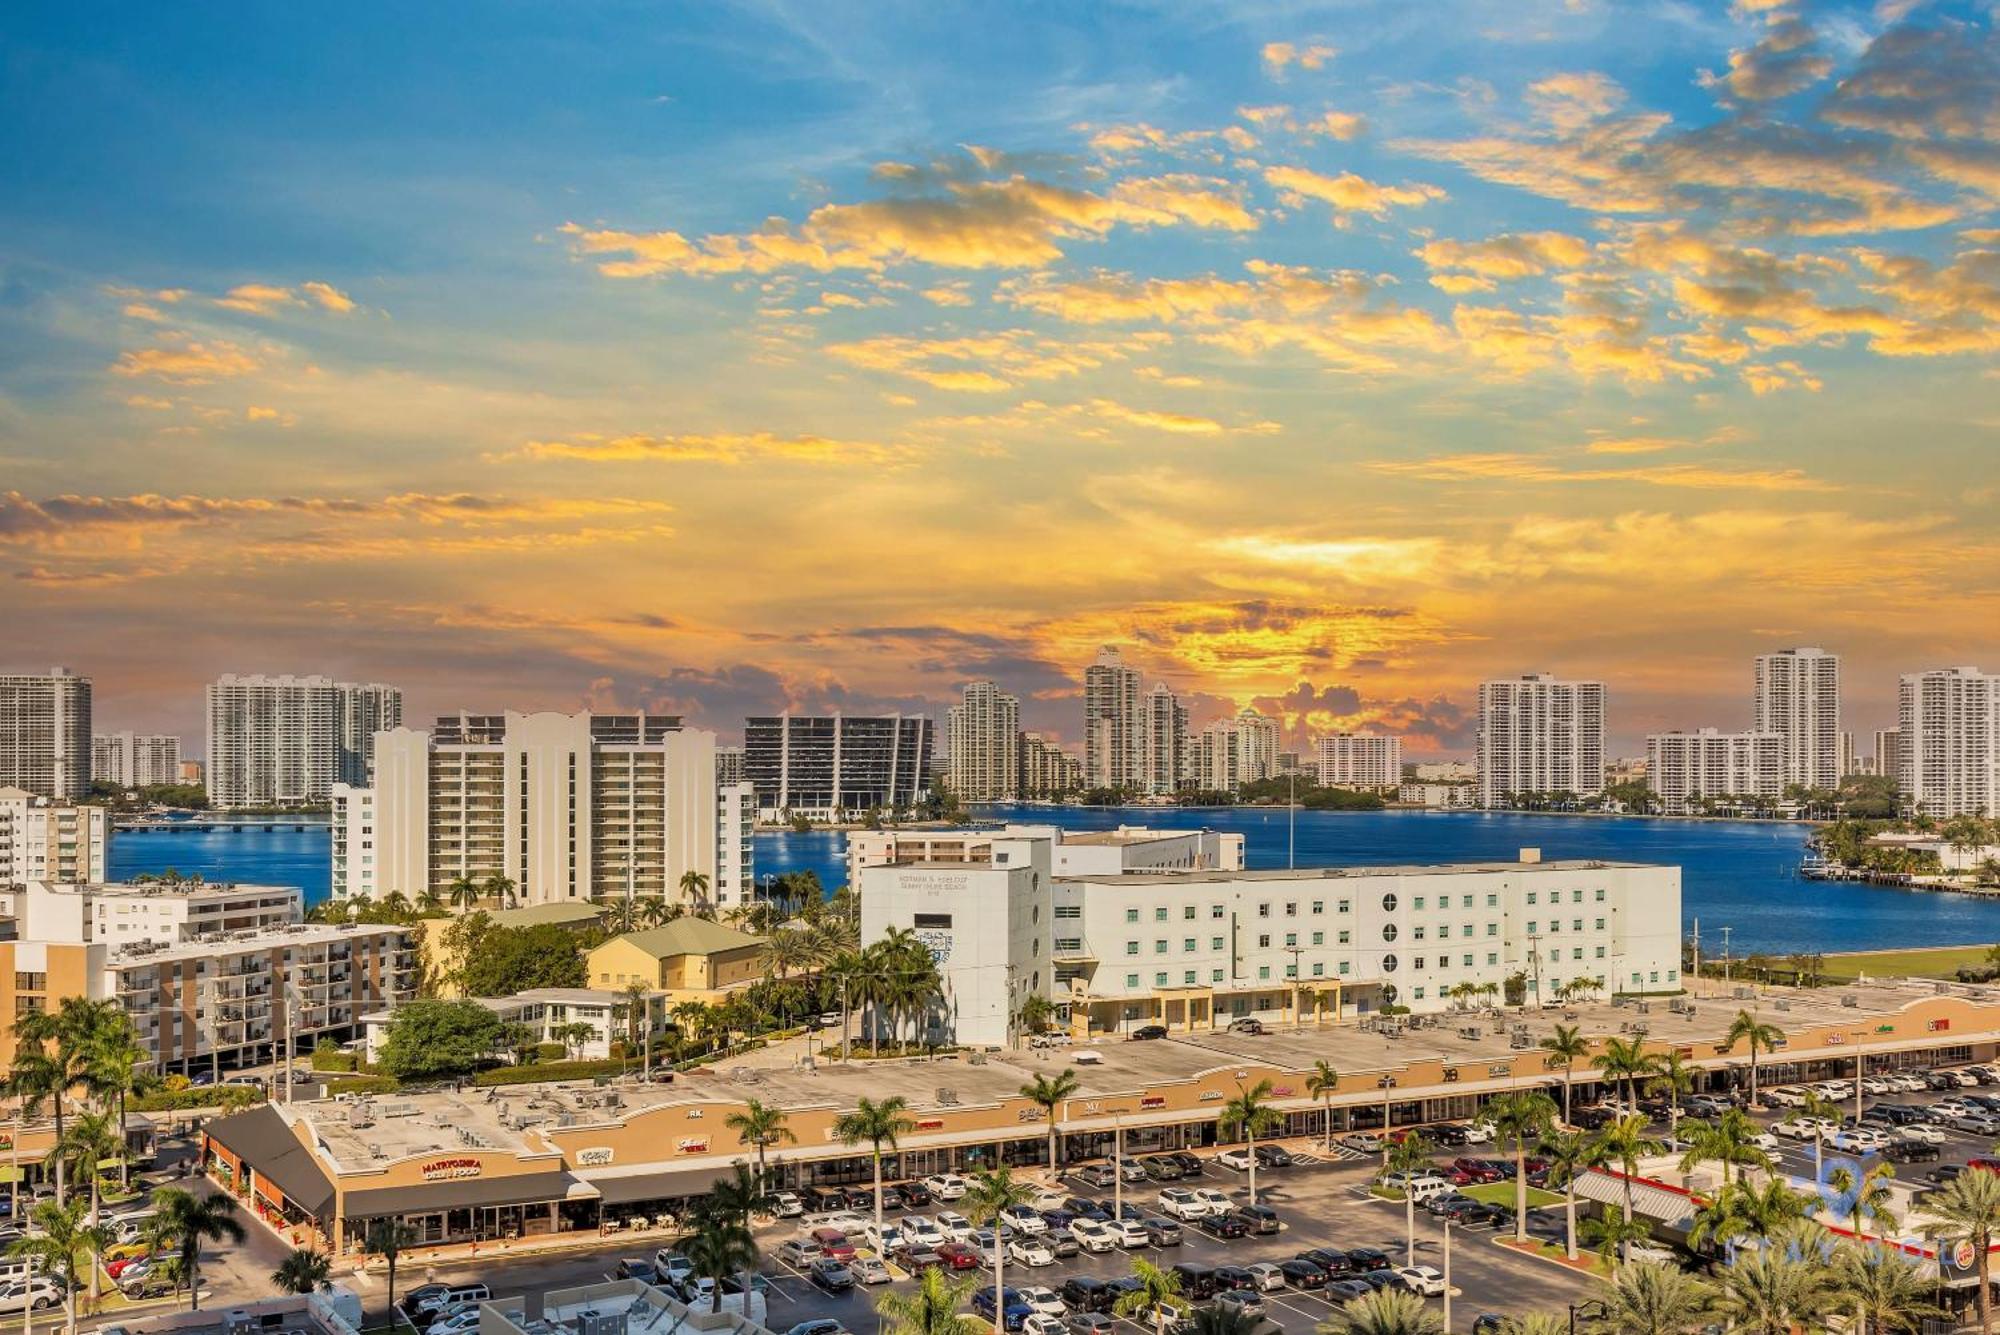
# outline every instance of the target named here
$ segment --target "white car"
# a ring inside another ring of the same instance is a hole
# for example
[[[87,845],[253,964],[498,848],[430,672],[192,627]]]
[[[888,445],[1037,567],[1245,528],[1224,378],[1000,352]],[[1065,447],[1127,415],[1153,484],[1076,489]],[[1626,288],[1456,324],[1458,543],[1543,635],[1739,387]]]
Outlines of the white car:
[[[1849,1082],[1828,1080],[1820,1082],[1812,1087],[1825,1097],[1830,1099],[1839,1100],[1852,1094],[1853,1088]]]
[[[1795,1140],[1809,1142],[1817,1138],[1824,1138],[1839,1129],[1836,1123],[1824,1119],[1804,1117],[1777,1122],[1772,1128],[1774,1132]]]
[[[1061,1189],[1050,1187],[1033,1188],[1028,1204],[1037,1211],[1052,1211],[1060,1208],[1071,1198],[1069,1193]]]
[[[1933,1124],[1913,1123],[1897,1128],[1896,1136],[1901,1139],[1935,1145],[1943,1145],[1950,1139],[1944,1128]]]
[[[1189,1222],[1205,1218],[1211,1213],[1209,1205],[1191,1190],[1183,1188],[1170,1188],[1160,1193],[1158,1199],[1160,1209],[1167,1217]]]
[[[1219,1216],[1231,1212],[1235,1207],[1235,1202],[1225,1193],[1215,1188],[1192,1188],[1193,1194],[1207,1205],[1210,1216]]]
[[[866,1227],[861,1235],[870,1247],[881,1255],[888,1255],[903,1249],[908,1243],[908,1237],[898,1225],[887,1224],[879,1229],[871,1223]]]
[[[1985,1136],[2000,1135],[2000,1118],[1980,1110],[1974,1109],[1952,1118],[1949,1124],[1957,1129]]]
[[[1495,1129],[1490,1122],[1472,1122],[1463,1127],[1468,1145],[1493,1143],[1495,1137]]]
[[[949,1241],[965,1241],[976,1231],[976,1227],[965,1215],[952,1211],[938,1213],[932,1225]]]
[[[1141,1249],[1150,1246],[1150,1234],[1137,1220],[1114,1220],[1106,1223],[1105,1227],[1112,1232],[1120,1247],[1128,1249]]]
[[[440,1335],[470,1335],[479,1329],[481,1318],[477,1305],[468,1310],[453,1313],[434,1321],[426,1328],[428,1332],[436,1332]]]
[[[941,1201],[954,1201],[963,1197],[969,1189],[969,1183],[962,1177],[955,1174],[944,1173],[929,1176],[922,1179],[922,1184],[933,1197]]]
[[[893,1277],[885,1263],[877,1257],[869,1255],[859,1255],[845,1263],[857,1282],[864,1285],[892,1282]]]
[[[1247,1171],[1254,1162],[1254,1156],[1249,1149],[1237,1148],[1224,1151],[1216,1156],[1214,1161],[1221,1166],[1238,1171]]]
[[[1066,1311],[1065,1305],[1053,1289],[1040,1286],[1032,1286],[1016,1289],[1016,1297],[1024,1303],[1035,1313],[1053,1316],[1063,1316]]]
[[[1254,1279],[1257,1290],[1261,1292],[1270,1292],[1283,1289],[1286,1283],[1284,1274],[1277,1264],[1268,1262],[1257,1262],[1246,1267]]]
[[[1854,1128],[1836,1131],[1828,1139],[1827,1143],[1832,1149],[1854,1153],[1869,1153],[1885,1148],[1889,1138],[1880,1132],[1867,1128]]]
[[[933,1221],[922,1216],[905,1217],[902,1226],[909,1240],[918,1247],[935,1248],[950,1240],[949,1236]]]
[[[1031,1268],[1038,1268],[1055,1264],[1054,1252],[1044,1243],[1033,1237],[1021,1237],[1008,1244],[1007,1253],[1011,1262]]]
[[[1751,1143],[1757,1148],[1767,1153],[1777,1153],[1781,1147],[1778,1137],[1767,1131],[1755,1133],[1751,1138]]]
[[[1899,1072],[1890,1077],[1898,1089],[1904,1092],[1923,1092],[1928,1089],[1928,1085],[1922,1077],[1912,1072]]]
[[[1979,1082],[1976,1076],[1965,1070],[1946,1071],[1947,1075],[1953,1078],[1958,1086],[1962,1088],[1976,1087]]]
[[[1786,1108],[1795,1108],[1803,1106],[1806,1098],[1802,1090],[1780,1088],[1764,1091],[1762,1095],[1763,1101],[1772,1106]]]
[[[1897,1086],[1888,1078],[1878,1075],[1871,1075],[1863,1078],[1861,1084],[1863,1091],[1872,1094],[1888,1094],[1896,1091]]]
[[[803,1200],[797,1193],[789,1191],[779,1191],[772,1195],[772,1212],[775,1217],[782,1218],[798,1217],[804,1214],[805,1208]]]
[[[1023,1233],[1033,1236],[1045,1234],[1048,1230],[1048,1224],[1041,1214],[1032,1207],[1024,1204],[1010,1206],[1002,1211],[1000,1217],[1002,1222]]]
[[[1445,1278],[1439,1270],[1425,1265],[1411,1265],[1397,1268],[1392,1272],[1405,1288],[1423,1296],[1442,1296],[1446,1290]]]
[[[1070,1232],[1084,1252],[1103,1253],[1113,1250],[1118,1244],[1117,1236],[1108,1224],[1097,1220],[1081,1218],[1070,1224]]]
[[[1024,1319],[1021,1329],[1023,1335],[1069,1335],[1068,1327],[1061,1317],[1037,1312],[1031,1314]]]
[[[28,1280],[12,1282],[0,1287],[0,1312],[43,1311],[62,1304],[62,1293],[52,1281],[42,1278],[33,1278]]]
[[[1628,1260],[1635,1263],[1669,1266],[1678,1266],[1678,1259],[1672,1251],[1662,1247],[1640,1244],[1630,1245],[1628,1253]]]

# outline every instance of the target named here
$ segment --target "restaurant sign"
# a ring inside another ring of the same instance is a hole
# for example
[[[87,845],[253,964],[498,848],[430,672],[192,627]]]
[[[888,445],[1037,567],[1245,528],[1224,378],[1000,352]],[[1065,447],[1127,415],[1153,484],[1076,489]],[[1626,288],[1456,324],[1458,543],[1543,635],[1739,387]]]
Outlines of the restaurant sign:
[[[1167,1100],[1162,1096],[1145,1096],[1138,1101],[1141,1109],[1156,1109],[1165,1107]]]
[[[577,1155],[577,1164],[582,1167],[606,1166],[614,1161],[614,1150],[610,1147],[593,1147],[580,1150]]]
[[[479,1176],[483,1170],[483,1163],[476,1158],[456,1157],[434,1160],[423,1165],[420,1171],[423,1179],[427,1181],[435,1181],[470,1178]]]
[[[709,1146],[709,1140],[705,1137],[690,1137],[681,1139],[678,1143],[678,1152],[685,1154],[696,1154],[707,1153]]]

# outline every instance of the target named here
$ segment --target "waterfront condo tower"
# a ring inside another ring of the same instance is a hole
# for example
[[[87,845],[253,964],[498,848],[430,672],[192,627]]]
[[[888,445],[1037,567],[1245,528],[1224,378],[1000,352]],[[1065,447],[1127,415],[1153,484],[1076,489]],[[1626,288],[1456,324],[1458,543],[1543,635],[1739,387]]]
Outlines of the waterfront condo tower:
[[[1565,680],[1543,673],[1481,683],[1477,753],[1480,806],[1490,809],[1510,805],[1520,793],[1569,793],[1581,797],[1601,793],[1604,783],[1605,686],[1601,681]]]
[[[45,675],[0,674],[0,785],[18,788],[45,798],[79,799],[87,795],[91,781],[92,681],[58,666]]]
[[[1753,731],[1779,734],[1783,747],[1783,782],[1809,788],[1836,789],[1842,777],[1841,748],[1840,666],[1838,656],[1815,647],[1800,647],[1759,656],[1755,661]]]

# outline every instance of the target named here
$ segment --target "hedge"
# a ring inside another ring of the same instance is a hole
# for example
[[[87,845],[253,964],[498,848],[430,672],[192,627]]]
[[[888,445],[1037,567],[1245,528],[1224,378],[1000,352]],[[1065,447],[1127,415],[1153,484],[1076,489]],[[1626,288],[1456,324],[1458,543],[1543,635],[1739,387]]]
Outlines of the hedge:
[[[173,1090],[163,1090],[128,1100],[128,1106],[132,1111],[151,1112],[195,1110],[219,1107],[226,1111],[234,1111],[265,1099],[263,1090],[242,1086],[207,1086]]]
[[[587,1060],[568,1062],[541,1062],[524,1065],[503,1065],[479,1072],[472,1077],[475,1086],[509,1085],[593,1079],[600,1076],[615,1076],[630,1068],[628,1064],[607,1060]]]
[[[377,1094],[394,1092],[401,1088],[400,1082],[388,1075],[374,1074],[345,1079],[330,1080],[324,1083],[328,1096],[338,1094]]]

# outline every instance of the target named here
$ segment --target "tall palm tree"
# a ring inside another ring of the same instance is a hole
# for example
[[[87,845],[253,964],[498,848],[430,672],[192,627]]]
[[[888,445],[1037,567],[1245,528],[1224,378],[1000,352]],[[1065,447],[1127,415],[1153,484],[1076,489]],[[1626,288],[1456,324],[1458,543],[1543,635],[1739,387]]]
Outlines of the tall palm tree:
[[[1310,1096],[1321,1100],[1324,1105],[1324,1117],[1325,1147],[1328,1154],[1332,1154],[1333,1134],[1333,1122],[1331,1108],[1331,1100],[1339,1084],[1339,1074],[1327,1060],[1323,1058],[1317,1060],[1306,1081],[1306,1088]]]
[[[445,892],[445,899],[454,907],[468,910],[477,906],[481,897],[480,886],[468,875],[461,873],[450,882]]]
[[[1500,1138],[1510,1137],[1514,1140],[1516,1212],[1516,1242],[1526,1242],[1527,1176],[1525,1165],[1527,1145],[1540,1137],[1554,1119],[1558,1110],[1553,1100],[1539,1091],[1517,1091],[1494,1100],[1487,1105],[1486,1113]]]
[[[89,1089],[93,1096],[115,1102],[119,1141],[123,1145],[127,1134],[129,1098],[147,1094],[162,1084],[158,1073],[150,1067],[151,1054],[140,1042],[130,1017],[121,1008],[107,1014],[107,1022],[98,1027],[91,1045]],[[120,1189],[130,1189],[129,1156],[120,1155]]]
[[[1677,1142],[1682,1096],[1692,1091],[1697,1073],[1678,1048],[1653,1056],[1651,1074],[1645,1086],[1650,1093],[1666,1095],[1669,1101],[1669,1142]]]
[[[921,1272],[914,1290],[907,1294],[888,1291],[877,1298],[875,1305],[883,1335],[978,1335],[985,1329],[984,1322],[958,1311],[980,1282],[976,1276],[957,1280],[942,1268],[934,1267]]]
[[[1750,1081],[1749,1102],[1752,1107],[1758,1106],[1758,1053],[1771,1051],[1785,1039],[1784,1032],[1776,1026],[1762,1021],[1748,1010],[1739,1010],[1726,1033],[1724,1042],[1732,1049],[1739,1043],[1746,1043],[1748,1048]]]
[[[1331,1335],[1444,1335],[1442,1316],[1428,1308],[1423,1299],[1416,1294],[1397,1289],[1384,1288],[1337,1306],[1319,1329]]]
[[[496,908],[513,908],[517,882],[497,871],[488,875],[481,881],[480,886],[483,895],[493,900]]]
[[[86,1221],[82,1202],[65,1205],[46,1200],[37,1206],[32,1215],[34,1231],[9,1246],[8,1255],[34,1259],[63,1287],[66,1335],[77,1335],[76,1296],[82,1285],[82,1270],[97,1271],[100,1254],[112,1244],[112,1234],[106,1226]],[[24,1312],[24,1329],[30,1321]]]
[[[56,1140],[62,1141],[66,1125],[66,1102],[70,1089],[89,1080],[92,1057],[89,1035],[96,1026],[92,1002],[73,997],[63,999],[57,1011],[32,1011],[19,1017],[13,1025],[17,1048],[12,1071],[6,1082],[7,1094],[19,1100],[22,1119],[39,1118],[45,1106],[52,1107]],[[56,1200],[60,1204],[67,1202],[67,1180],[63,1160],[56,1163]]]
[[[647,928],[663,925],[668,919],[669,905],[663,896],[651,895],[642,898],[639,903],[638,912],[639,919]]]
[[[415,897],[414,906],[421,912],[428,915],[441,911],[444,904],[443,896],[433,887],[427,887]]]
[[[1629,1112],[1636,1104],[1634,1093],[1636,1082],[1651,1075],[1653,1071],[1653,1059],[1646,1053],[1643,1037],[1628,1039],[1605,1038],[1602,1050],[1593,1063],[1603,1076],[1617,1085]]]
[[[112,1114],[87,1109],[76,1115],[44,1160],[45,1165],[67,1166],[72,1183],[79,1181],[88,1183],[88,1198],[85,1222],[94,1226],[101,1220],[102,1165],[113,1157],[123,1158],[124,1143]],[[101,1273],[94,1265],[89,1274],[90,1297],[94,1306],[100,1293]]]
[[[1680,1170],[1687,1173],[1705,1161],[1722,1164],[1725,1185],[1735,1180],[1735,1169],[1742,1167],[1756,1167],[1768,1169],[1771,1165],[1770,1157],[1754,1142],[1761,1129],[1741,1110],[1731,1107],[1716,1121],[1700,1123],[1700,1129],[1689,1138],[1688,1147],[1679,1164]]]
[[[744,1144],[755,1145],[757,1152],[757,1173],[760,1180],[768,1183],[767,1150],[770,1146],[786,1142],[797,1144],[797,1137],[788,1127],[788,1114],[781,1109],[752,1098],[746,1101],[743,1110],[730,1114],[724,1121],[725,1127],[737,1133]]]
[[[1537,1155],[1549,1164],[1548,1180],[1565,1190],[1566,1258],[1573,1262],[1578,1258],[1576,1200],[1576,1182],[1599,1162],[1599,1142],[1584,1133],[1556,1131],[1545,1135],[1537,1148]]]
[[[1946,1313],[1932,1301],[1937,1286],[1934,1278],[1923,1274],[1902,1254],[1877,1245],[1840,1247],[1833,1262],[1843,1307],[1854,1312],[1857,1324],[1856,1335],[1890,1335],[1917,1331],[1922,1321],[1944,1317]]]
[[[1019,1087],[1020,1096],[1042,1108],[1048,1128],[1048,1144],[1050,1173],[1052,1178],[1061,1172],[1058,1111],[1079,1089],[1080,1081],[1073,1068],[1066,1067],[1053,1078],[1038,1072],[1032,1081]]]
[[[1787,1124],[1809,1119],[1828,1121],[1838,1126],[1843,1116],[1840,1104],[1822,1094],[1816,1089],[1807,1089],[1802,1092],[1800,1104],[1788,1111],[1780,1120]],[[1815,1180],[1819,1180],[1823,1175],[1824,1136],[1816,1129],[1813,1135]]]
[[[1121,1295],[1113,1305],[1115,1315],[1137,1320],[1142,1314],[1151,1314],[1156,1335],[1164,1335],[1168,1312],[1183,1310],[1187,1304],[1181,1299],[1182,1279],[1178,1272],[1157,1266],[1146,1260],[1134,1258],[1132,1278],[1138,1281],[1138,1286]]]
[[[1624,1178],[1623,1216],[1628,1223],[1635,1221],[1636,1215],[1633,1204],[1634,1184],[1640,1159],[1662,1151],[1660,1143],[1647,1135],[1647,1119],[1642,1115],[1634,1114],[1616,1119],[1598,1133],[1596,1149],[1602,1160],[1616,1165]],[[1620,1257],[1629,1261],[1629,1248]]]
[[[1583,1240],[1600,1257],[1608,1263],[1617,1263],[1633,1243],[1646,1242],[1651,1236],[1651,1226],[1647,1221],[1631,1217],[1622,1210],[1608,1203],[1601,1203],[1598,1216],[1583,1221],[1580,1230]]]
[[[1611,1293],[1605,1299],[1607,1310],[1604,1323],[1614,1335],[1682,1335],[1703,1325],[1713,1306],[1715,1294],[1709,1286],[1678,1268],[1640,1265],[1621,1267],[1613,1277]]]
[[[2000,1175],[1984,1172],[1966,1172],[1955,1179],[1948,1188],[1925,1199],[1924,1212],[1929,1218],[1923,1231],[1928,1238],[1968,1241],[1975,1252],[1979,1282],[1976,1289],[1981,1335],[1991,1334],[1991,1272],[1988,1252],[1996,1233],[2000,1231]]]
[[[1566,1026],[1560,1023],[1555,1026],[1553,1035],[1541,1040],[1540,1046],[1555,1060],[1561,1062],[1564,1072],[1562,1119],[1567,1125],[1570,1121],[1574,1063],[1590,1054],[1591,1042],[1582,1035],[1580,1026]]]
[[[1818,1201],[1789,1187],[1782,1179],[1766,1178],[1760,1188],[1741,1181],[1728,1183],[1697,1211],[1688,1241],[1693,1248],[1711,1244],[1723,1249],[1745,1236],[1764,1239],[1779,1238],[1806,1221]]]
[[[867,1141],[871,1146],[874,1184],[874,1218],[878,1235],[883,1225],[883,1151],[885,1145],[892,1150],[898,1147],[900,1136],[914,1130],[915,1122],[907,1113],[908,1101],[901,1095],[877,1101],[864,1097],[858,1099],[854,1111],[837,1117],[832,1128],[836,1138],[850,1147]]]
[[[693,1230],[677,1240],[675,1245],[692,1262],[696,1275],[713,1280],[711,1312],[720,1314],[724,1283],[731,1277],[756,1266],[760,1257],[754,1236],[746,1223],[732,1213],[719,1210],[703,1210],[697,1216]]]
[[[1800,1329],[1808,1335],[1824,1329],[1826,1317],[1835,1312],[1840,1293],[1831,1270],[1814,1254],[1801,1254],[1790,1247],[1768,1246],[1741,1254],[1719,1276],[1718,1312],[1726,1318],[1731,1330],[1749,1335],[1792,1335]]]
[[[700,910],[707,907],[707,898],[710,887],[709,877],[698,870],[690,869],[679,878],[678,887],[685,901],[696,909],[698,916]]]
[[[300,1248],[292,1251],[270,1275],[270,1281],[280,1292],[297,1295],[310,1294],[329,1283],[331,1270],[330,1258],[325,1254],[309,1248]]]
[[[200,1198],[182,1188],[164,1187],[153,1192],[152,1201],[155,1213],[146,1230],[149,1242],[174,1253],[190,1293],[190,1311],[198,1310],[201,1254],[207,1242],[242,1242],[247,1233],[235,1214],[234,1202],[226,1195],[216,1191]],[[390,1284],[393,1293],[393,1261]]]
[[[1239,1084],[1239,1095],[1226,1103],[1220,1116],[1218,1129],[1227,1138],[1239,1132],[1244,1136],[1248,1161],[1248,1203],[1253,1206],[1257,1203],[1256,1184],[1256,1136],[1274,1131],[1282,1122],[1282,1115],[1267,1102],[1272,1093],[1273,1083],[1266,1077],[1247,1089]]]
[[[1888,1181],[1896,1176],[1895,1165],[1885,1161],[1875,1161],[1864,1166],[1841,1164],[1825,1175],[1826,1185],[1838,1196],[1844,1199],[1848,1207],[1847,1218],[1857,1240],[1866,1241],[1865,1221],[1872,1220],[1885,1235],[1896,1227],[1896,1217],[1891,1208],[1893,1197]]]
[[[1005,1335],[1004,1312],[1004,1267],[1005,1249],[1002,1240],[1002,1216],[1010,1207],[1025,1204],[1032,1199],[1033,1190],[1025,1184],[1015,1181],[1007,1168],[1003,1166],[974,1175],[960,1204],[964,1212],[976,1225],[992,1228],[994,1238],[992,1259],[995,1305],[993,1324],[994,1335]]]

